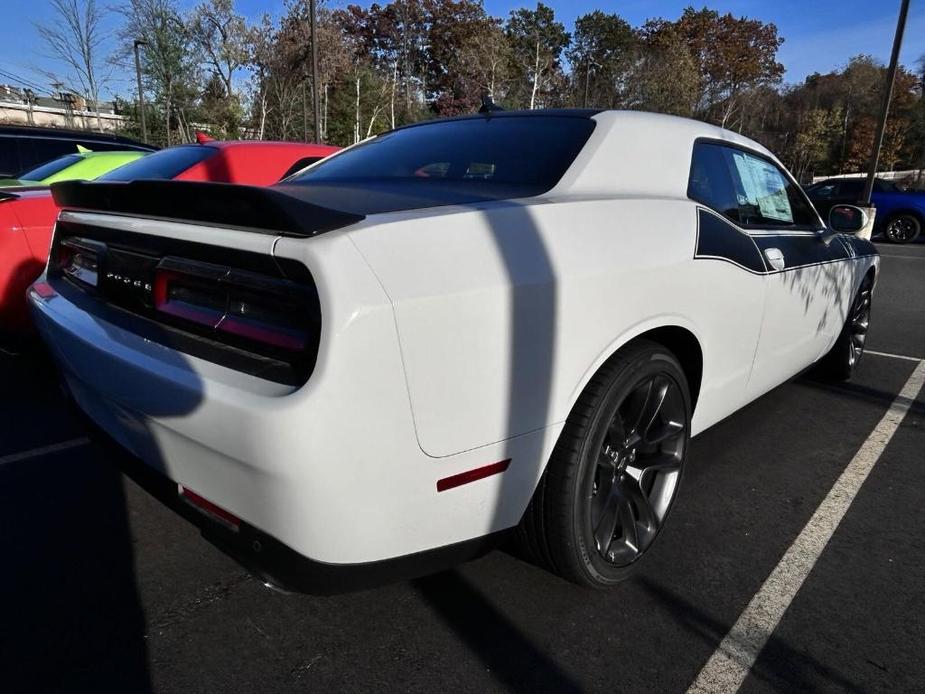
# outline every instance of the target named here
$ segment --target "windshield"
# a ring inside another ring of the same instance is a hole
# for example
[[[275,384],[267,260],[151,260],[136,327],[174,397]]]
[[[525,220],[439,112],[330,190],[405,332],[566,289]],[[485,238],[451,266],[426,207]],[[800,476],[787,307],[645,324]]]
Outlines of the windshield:
[[[195,164],[205,160],[219,152],[216,148],[199,145],[180,145],[145,156],[122,166],[96,179],[98,181],[125,182],[146,179],[172,179],[182,173]]]
[[[294,184],[322,184],[372,181],[382,183],[402,181],[416,188],[442,182],[464,183],[483,188],[500,187],[523,187],[522,194],[535,195],[544,192],[556,184],[582,148],[593,130],[595,122],[585,117],[565,116],[511,116],[440,121],[393,131],[331,158],[286,182]]]
[[[18,173],[15,178],[23,180],[34,181],[41,181],[60,172],[66,168],[76,163],[82,159],[81,155],[77,154],[68,154],[52,160],[36,167]]]

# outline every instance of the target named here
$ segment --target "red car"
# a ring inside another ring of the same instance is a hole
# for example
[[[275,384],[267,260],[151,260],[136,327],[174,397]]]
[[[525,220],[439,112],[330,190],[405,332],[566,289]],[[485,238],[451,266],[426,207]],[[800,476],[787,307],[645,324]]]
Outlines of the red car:
[[[156,152],[121,167],[97,179],[101,181],[127,181],[145,179],[165,179],[218,182],[254,185],[270,185],[336,151],[337,147],[323,145],[282,142],[242,141],[221,142],[201,137],[198,144],[180,145]],[[25,190],[0,190],[0,334],[15,335],[32,331],[25,296],[26,289],[41,273],[46,265],[51,233],[58,212],[48,188]]]

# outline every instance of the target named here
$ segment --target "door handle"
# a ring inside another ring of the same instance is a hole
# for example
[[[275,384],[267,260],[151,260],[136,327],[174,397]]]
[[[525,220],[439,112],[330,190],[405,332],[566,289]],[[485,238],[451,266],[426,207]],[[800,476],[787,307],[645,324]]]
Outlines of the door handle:
[[[786,266],[784,255],[780,249],[776,248],[768,248],[764,250],[764,254],[770,266],[775,270],[783,270]]]

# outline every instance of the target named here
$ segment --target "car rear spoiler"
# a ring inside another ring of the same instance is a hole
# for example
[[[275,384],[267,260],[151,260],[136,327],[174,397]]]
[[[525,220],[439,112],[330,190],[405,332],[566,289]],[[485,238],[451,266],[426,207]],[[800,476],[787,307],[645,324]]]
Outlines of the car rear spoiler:
[[[142,180],[125,183],[70,181],[51,184],[52,195],[58,207],[125,214],[184,222],[191,221],[275,235],[310,237],[361,221],[365,216],[329,208],[299,199],[274,188],[215,183],[161,180]]]

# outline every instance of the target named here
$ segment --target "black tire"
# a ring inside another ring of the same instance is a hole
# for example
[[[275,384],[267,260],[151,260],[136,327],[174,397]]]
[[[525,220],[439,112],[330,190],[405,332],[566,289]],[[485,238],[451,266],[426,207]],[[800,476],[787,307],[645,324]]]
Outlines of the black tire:
[[[570,413],[544,474],[518,531],[522,545],[537,563],[580,585],[598,588],[613,586],[628,577],[646,556],[669,515],[681,483],[690,435],[691,399],[685,375],[675,356],[659,344],[639,339],[616,354],[593,376]]]
[[[849,380],[863,355],[867,332],[869,328],[871,311],[871,297],[873,285],[873,274],[868,274],[862,282],[853,300],[842,329],[835,343],[829,352],[819,361],[815,370],[816,374],[826,380],[840,381]]]
[[[884,236],[890,243],[909,243],[915,240],[919,235],[921,231],[921,221],[916,215],[909,213],[902,213],[891,216],[887,221],[884,227]]]

